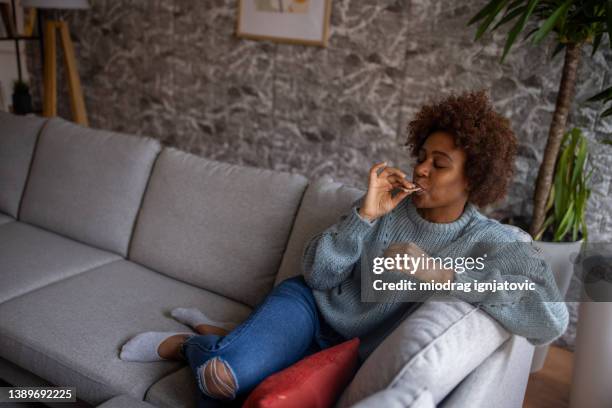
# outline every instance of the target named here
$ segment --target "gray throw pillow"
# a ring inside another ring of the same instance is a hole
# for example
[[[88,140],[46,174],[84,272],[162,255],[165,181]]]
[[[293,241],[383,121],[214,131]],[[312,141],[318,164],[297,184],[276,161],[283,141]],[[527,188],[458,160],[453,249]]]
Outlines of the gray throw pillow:
[[[359,369],[351,383],[343,393],[337,405],[340,408],[348,407],[380,391],[401,387],[413,390],[428,389],[437,405],[458,384],[500,346],[510,338],[510,333],[493,318],[479,308],[463,301],[453,300],[436,295],[421,305],[398,325],[372,352]]]

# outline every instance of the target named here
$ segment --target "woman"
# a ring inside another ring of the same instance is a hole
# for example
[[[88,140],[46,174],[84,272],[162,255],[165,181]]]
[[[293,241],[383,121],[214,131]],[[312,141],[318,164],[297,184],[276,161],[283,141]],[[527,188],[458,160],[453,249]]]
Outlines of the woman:
[[[497,291],[488,293],[458,292],[453,294],[466,301],[478,304],[511,332],[526,337],[532,344],[545,344],[563,333],[568,323],[568,313],[557,289],[549,266],[537,257],[532,245],[518,242],[519,238],[512,230],[481,214],[476,207],[490,204],[503,198],[511,180],[517,143],[508,120],[493,110],[485,91],[450,97],[439,103],[424,106],[409,125],[411,152],[417,159],[410,182],[403,171],[380,162],[370,169],[367,193],[353,204],[351,211],[338,222],[312,238],[305,247],[302,260],[303,275],[282,281],[241,325],[213,321],[199,310],[176,308],[171,315],[195,329],[199,334],[187,333],[149,332],[139,334],[124,345],[120,357],[129,361],[153,361],[163,359],[187,359],[205,399],[233,400],[244,396],[266,377],[317,351],[354,337],[364,337],[382,326],[395,323],[410,303],[422,301],[428,296],[419,290],[390,293],[384,302],[362,302],[361,271],[364,253],[378,253],[378,246],[383,244],[383,256],[409,255],[414,257],[435,255],[470,256],[484,248],[489,253],[484,270],[460,273],[452,268],[420,267],[411,272],[397,271],[386,274],[388,281],[405,278],[428,282],[510,281],[534,283],[535,290],[524,292]]]

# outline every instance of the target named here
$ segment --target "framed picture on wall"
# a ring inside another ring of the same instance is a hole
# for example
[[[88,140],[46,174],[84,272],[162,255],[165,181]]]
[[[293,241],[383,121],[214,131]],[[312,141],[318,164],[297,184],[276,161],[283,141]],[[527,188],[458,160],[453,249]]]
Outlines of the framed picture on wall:
[[[310,45],[327,46],[329,30],[329,23],[331,11],[331,0],[239,0],[239,6],[236,36],[244,38]]]

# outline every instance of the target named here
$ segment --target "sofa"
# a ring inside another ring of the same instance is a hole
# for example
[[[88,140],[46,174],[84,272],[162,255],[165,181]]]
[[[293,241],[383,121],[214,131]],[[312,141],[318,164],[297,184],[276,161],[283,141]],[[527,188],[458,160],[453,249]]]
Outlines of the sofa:
[[[274,286],[286,278],[301,274],[301,255],[308,238],[337,222],[365,192],[336,182],[329,175],[311,181],[302,175],[214,161],[161,145],[156,139],[82,127],[62,119],[0,114],[0,379],[15,386],[76,386],[77,402],[70,406],[135,407],[196,407],[198,386],[187,364],[173,360],[148,363],[124,362],[118,357],[121,346],[137,333],[150,330],[185,331],[186,327],[169,316],[174,307],[198,307],[220,320],[243,321]],[[480,309],[463,302],[427,302],[412,314],[398,318],[396,326],[362,341],[367,357],[337,402],[336,407],[521,407],[534,348],[524,338],[512,335]],[[486,347],[480,347],[482,333],[491,338]]]

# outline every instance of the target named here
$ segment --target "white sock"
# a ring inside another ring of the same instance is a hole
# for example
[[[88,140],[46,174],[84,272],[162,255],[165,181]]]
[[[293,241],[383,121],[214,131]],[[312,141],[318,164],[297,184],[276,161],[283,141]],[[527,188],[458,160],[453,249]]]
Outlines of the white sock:
[[[141,333],[135,336],[123,345],[119,357],[125,361],[148,362],[170,360],[161,357],[158,353],[158,349],[161,343],[169,337],[179,334],[197,335],[196,333],[190,332],[157,332],[151,331]]]
[[[199,325],[204,324],[224,329],[230,331],[240,324],[239,323],[231,322],[219,322],[214,320],[207,316],[198,309],[196,308],[176,308],[171,311],[171,316],[180,322],[185,324],[195,329]]]

